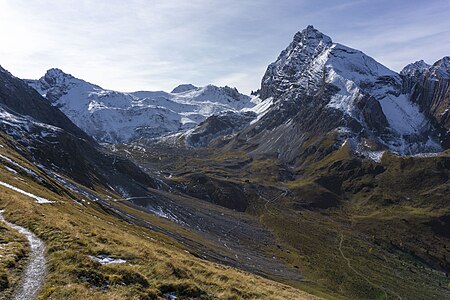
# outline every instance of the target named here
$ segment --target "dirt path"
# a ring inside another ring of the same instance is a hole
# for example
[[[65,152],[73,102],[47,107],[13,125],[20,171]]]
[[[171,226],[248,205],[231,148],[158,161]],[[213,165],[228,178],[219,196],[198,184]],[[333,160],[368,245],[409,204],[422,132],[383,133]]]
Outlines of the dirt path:
[[[341,236],[339,244],[339,250],[341,255],[343,259],[345,259],[349,268],[356,274],[362,278],[371,285],[376,288],[382,290],[385,296],[384,300],[385,299],[388,299],[388,294],[385,288],[382,286],[372,282],[371,280],[361,273],[355,269],[353,267],[351,264],[350,259],[345,256],[342,249],[342,244],[344,240],[344,236],[342,233]],[[392,291],[388,290],[391,294],[395,295],[398,299],[402,300],[402,297],[396,293]]]
[[[38,237],[28,230],[20,226],[7,222],[3,217],[1,209],[0,211],[0,221],[2,221],[9,227],[26,236],[27,239],[30,245],[29,262],[24,271],[22,279],[14,293],[13,300],[30,300],[36,298],[44,281],[45,269],[45,245]]]

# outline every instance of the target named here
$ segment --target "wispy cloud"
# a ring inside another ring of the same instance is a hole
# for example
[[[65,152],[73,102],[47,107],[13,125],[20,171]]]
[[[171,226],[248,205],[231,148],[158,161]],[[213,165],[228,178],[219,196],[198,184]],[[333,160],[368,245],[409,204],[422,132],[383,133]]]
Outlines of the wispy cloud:
[[[50,1],[0,0],[0,63],[18,76],[28,78],[39,78],[49,67],[59,67],[76,76],[112,89],[125,90],[159,89],[170,90],[177,84],[187,82],[202,86],[209,83],[236,86],[245,92],[258,88],[262,76],[267,66],[291,40],[294,33],[312,23],[336,41],[363,50],[391,68],[398,70],[406,63],[422,58],[430,62],[448,54],[450,39],[449,1],[440,0],[421,1],[389,0],[372,1],[364,0],[333,1],[293,0],[243,0],[239,1],[197,0],[185,1],[167,0],[95,1],[91,0],[65,1]]]

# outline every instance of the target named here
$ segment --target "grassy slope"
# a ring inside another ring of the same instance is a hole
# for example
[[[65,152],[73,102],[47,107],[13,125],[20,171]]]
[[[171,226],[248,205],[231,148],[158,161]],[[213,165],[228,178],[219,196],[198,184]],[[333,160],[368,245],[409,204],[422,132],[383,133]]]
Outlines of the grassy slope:
[[[293,195],[271,207],[271,214],[263,213],[263,221],[277,232],[278,236],[302,252],[303,261],[298,262],[317,288],[335,294],[357,299],[394,298],[402,297],[408,299],[444,299],[450,297],[449,280],[443,270],[448,269],[448,237],[433,232],[429,226],[424,226],[427,222],[449,214],[450,206],[447,159],[445,154],[440,158],[402,158],[391,155],[385,155],[382,164],[386,171],[379,174],[373,168],[374,162],[350,167],[354,162],[344,153],[345,149],[315,164],[310,165],[304,172],[301,180],[284,183],[293,190]],[[302,210],[304,194],[309,198],[321,199],[320,188],[310,182],[322,182],[343,199],[338,207],[324,210]],[[328,178],[323,181],[317,179]]]
[[[4,181],[36,195],[56,201],[55,203],[42,205],[35,203],[33,199],[0,186],[0,209],[5,209],[5,219],[28,228],[38,235],[47,244],[48,272],[40,298],[45,299],[151,299],[162,297],[164,293],[173,292],[182,297],[190,298],[197,297],[207,299],[247,299],[251,298],[270,299],[314,299],[314,297],[299,290],[234,269],[202,260],[182,250],[182,246],[166,236],[135,226],[104,212],[95,202],[86,202],[81,206],[68,197],[69,192],[43,174],[37,169],[10,149],[3,147],[0,152],[44,177],[47,185],[53,187],[57,194],[39,184],[23,172],[19,174],[13,174],[0,165],[0,178]],[[100,265],[87,256],[103,254],[127,260],[126,264]],[[18,274],[8,265],[1,264],[0,274],[6,274],[10,283],[14,284]],[[8,238],[17,242],[16,252],[23,253],[24,249],[21,238],[8,231]],[[25,261],[22,253],[13,259],[17,265],[22,265]],[[9,290],[1,290],[2,295],[6,295]]]

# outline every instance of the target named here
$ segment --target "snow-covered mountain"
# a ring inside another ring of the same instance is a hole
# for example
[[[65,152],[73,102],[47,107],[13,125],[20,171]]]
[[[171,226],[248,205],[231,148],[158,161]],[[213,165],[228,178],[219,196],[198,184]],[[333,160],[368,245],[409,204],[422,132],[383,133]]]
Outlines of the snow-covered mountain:
[[[404,90],[402,76],[384,66],[362,52],[334,42],[327,36],[317,30],[311,25],[302,31],[297,33],[291,43],[268,68],[262,79],[259,94],[262,100],[272,99],[274,105],[261,119],[239,133],[234,142],[245,138],[253,147],[255,153],[272,154],[292,162],[311,153],[320,157],[344,144],[348,144],[357,152],[373,156],[387,149],[400,154],[413,154],[421,152],[433,152],[441,150],[435,127],[421,108]],[[426,65],[418,63],[417,69],[427,69]]]
[[[178,86],[170,93],[160,91],[156,92],[142,91],[131,93],[125,93],[104,89],[98,86],[72,76],[58,69],[50,69],[40,80],[26,80],[26,82],[62,111],[79,127],[99,141],[113,143],[121,143],[143,138],[157,137],[166,134],[192,128],[210,116],[227,111],[235,112],[245,108],[250,108],[254,106],[249,97],[239,93],[235,88],[210,86],[198,87],[188,84]]]

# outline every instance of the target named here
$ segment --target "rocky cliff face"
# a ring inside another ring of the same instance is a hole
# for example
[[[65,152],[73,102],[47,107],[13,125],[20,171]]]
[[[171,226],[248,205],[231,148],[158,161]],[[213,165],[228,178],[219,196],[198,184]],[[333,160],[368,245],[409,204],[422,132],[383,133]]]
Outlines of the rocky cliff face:
[[[450,145],[450,57],[447,56],[436,62],[431,66],[421,61],[416,62],[405,67],[400,73],[404,80],[403,91],[408,94],[412,102],[416,103],[427,117],[431,119],[434,124],[440,129],[440,137],[444,147],[449,149]]]
[[[318,159],[345,144],[349,145],[353,151],[372,158],[386,149],[401,154],[413,154],[421,152],[432,152],[442,150],[438,141],[436,128],[416,102],[410,100],[409,95],[405,93],[402,76],[387,68],[362,52],[334,42],[328,37],[311,26],[308,27],[295,35],[292,42],[268,68],[262,80],[259,93],[262,99],[273,99],[274,105],[264,117],[240,133],[232,143],[236,146],[243,145],[245,140],[252,144],[253,153],[273,155],[293,163],[313,153]]]
[[[194,147],[207,147],[211,141],[219,137],[221,137],[235,133],[249,125],[258,116],[253,112],[250,111],[239,113],[231,112],[226,112],[220,115],[210,117],[186,134],[185,140],[188,145]]]

